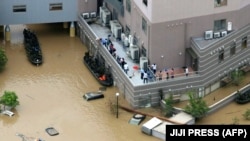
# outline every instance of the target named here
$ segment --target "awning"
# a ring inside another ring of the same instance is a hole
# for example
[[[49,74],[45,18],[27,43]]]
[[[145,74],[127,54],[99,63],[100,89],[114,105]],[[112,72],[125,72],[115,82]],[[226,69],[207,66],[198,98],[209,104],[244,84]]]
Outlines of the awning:
[[[192,57],[193,58],[195,59],[198,58],[198,57],[195,52],[194,52],[192,48],[188,48],[186,49],[187,51]]]

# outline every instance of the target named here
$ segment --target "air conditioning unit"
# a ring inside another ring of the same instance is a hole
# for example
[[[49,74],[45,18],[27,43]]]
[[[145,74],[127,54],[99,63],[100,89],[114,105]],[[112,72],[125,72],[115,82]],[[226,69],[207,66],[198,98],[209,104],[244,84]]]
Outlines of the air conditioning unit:
[[[220,32],[214,32],[214,38],[218,38],[221,37]]]
[[[99,7],[99,16],[102,20],[102,17],[103,7],[101,7],[103,6]]]
[[[129,35],[128,39],[129,37],[129,43],[132,47],[133,43],[133,39],[134,40],[132,35]]]
[[[147,70],[148,66],[148,61],[147,57],[140,57],[140,68],[145,69],[143,70]]]
[[[227,31],[230,31],[228,32],[232,31],[232,22],[228,22],[227,25]]]
[[[103,13],[106,9],[107,11],[107,8],[102,6],[100,7],[99,8],[99,16],[102,21],[103,18]]]
[[[130,47],[130,55],[132,60],[139,60],[139,47],[135,45],[131,46]]]
[[[90,14],[90,18],[96,18],[97,17],[96,12],[91,12]]]
[[[227,35],[227,31],[221,31],[221,36],[223,37]]]
[[[121,33],[121,41],[124,43],[126,37],[125,33]]]
[[[108,25],[111,18],[111,12],[109,10],[105,9],[102,13],[102,18],[103,24]]]
[[[109,22],[111,33],[113,33],[114,20],[110,20]]]
[[[119,23],[118,20],[110,20],[109,25],[110,23],[110,29],[113,34],[114,34],[114,26]]]
[[[89,13],[82,13],[82,17],[85,19],[89,19],[90,17]]]
[[[213,39],[213,31],[211,30],[207,31],[205,31],[205,35],[204,36],[205,40]]]
[[[122,30],[122,26],[120,24],[116,24],[115,26],[114,24],[114,36],[116,39],[120,39],[121,37]]]
[[[125,37],[124,44],[125,47],[128,47],[129,45],[129,38],[127,37]]]

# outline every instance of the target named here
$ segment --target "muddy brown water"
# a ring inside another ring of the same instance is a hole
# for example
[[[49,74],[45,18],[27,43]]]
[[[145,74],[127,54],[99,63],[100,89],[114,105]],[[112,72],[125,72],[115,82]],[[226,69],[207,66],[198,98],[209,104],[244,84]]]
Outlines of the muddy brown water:
[[[136,141],[140,140],[149,141],[158,141],[159,139],[141,133],[140,126],[128,124],[128,120],[132,117],[131,113],[120,110],[118,119],[110,110],[109,106],[109,101],[115,101],[115,93],[118,92],[115,87],[107,88],[104,99],[92,101],[87,101],[83,100],[82,95],[86,92],[99,90],[100,85],[94,78],[82,62],[82,58],[86,48],[81,42],[79,37],[69,37],[69,29],[64,29],[62,24],[45,24],[41,25],[29,25],[28,27],[36,32],[39,40],[44,58],[44,63],[40,66],[33,66],[27,59],[24,47],[22,43],[23,39],[22,31],[25,26],[21,25],[11,27],[11,42],[5,42],[2,40],[1,44],[4,48],[9,59],[5,70],[0,75],[0,85],[1,95],[6,90],[15,91],[19,98],[20,105],[16,107],[14,111],[16,115],[11,118],[4,115],[0,115],[0,141],[20,141],[21,139],[14,134],[21,133],[28,137],[40,137],[48,141],[78,141],[83,140],[100,141]],[[50,136],[44,131],[48,127],[54,127],[60,134],[56,136]],[[123,98],[119,97],[120,103],[123,103]]]
[[[0,115],[0,141],[20,141],[21,139],[14,134],[21,133],[28,137],[40,137],[48,141],[78,141],[83,140],[100,141],[157,141],[161,140],[141,133],[141,125],[152,117],[148,117],[139,126],[128,124],[128,120],[132,117],[132,113],[120,110],[118,119],[110,110],[109,103],[115,101],[115,93],[119,91],[114,87],[108,88],[104,93],[106,98],[93,101],[87,101],[83,100],[82,96],[85,92],[92,91],[96,91],[101,87],[81,61],[86,48],[81,42],[79,37],[69,37],[69,29],[63,29],[63,24],[45,24],[41,25],[26,25],[36,32],[41,46],[44,59],[44,63],[40,66],[33,66],[27,59],[24,47],[22,43],[23,39],[22,31],[26,26],[20,25],[11,27],[11,42],[6,42],[1,39],[1,46],[4,48],[9,59],[5,70],[0,73],[0,92],[2,95],[5,90],[15,91],[19,98],[20,104],[14,110],[15,116],[10,118],[4,115]],[[201,121],[200,124],[214,124],[231,123],[233,118],[237,115],[241,120],[240,114],[243,112],[233,103]],[[48,127],[54,127],[60,134],[56,136],[50,136],[44,131]],[[141,111],[153,113],[159,115],[160,109],[148,108]],[[120,104],[129,106],[126,101],[120,95],[119,100]],[[244,109],[250,107],[249,103],[248,106],[244,105]],[[247,121],[241,123],[250,123]]]

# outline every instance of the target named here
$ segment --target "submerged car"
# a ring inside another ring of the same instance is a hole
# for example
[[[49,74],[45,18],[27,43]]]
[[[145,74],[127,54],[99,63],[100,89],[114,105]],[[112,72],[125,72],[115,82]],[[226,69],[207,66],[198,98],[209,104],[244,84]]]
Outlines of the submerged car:
[[[59,134],[59,132],[53,127],[49,127],[44,130],[51,136],[55,136]]]
[[[134,116],[129,120],[129,123],[135,125],[139,125],[146,117],[146,115],[136,114],[132,115]]]
[[[96,92],[88,92],[83,95],[83,98],[88,101],[90,100],[101,99],[99,98],[104,98],[104,94],[100,91]]]

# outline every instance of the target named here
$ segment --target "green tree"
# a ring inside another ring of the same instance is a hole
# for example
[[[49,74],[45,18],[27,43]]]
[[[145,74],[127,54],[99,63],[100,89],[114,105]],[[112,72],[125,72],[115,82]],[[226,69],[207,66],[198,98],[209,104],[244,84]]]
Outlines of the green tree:
[[[17,106],[18,105],[19,105],[18,97],[15,92],[11,91],[5,91],[3,96],[0,97],[0,105],[1,103],[4,107],[4,111],[5,109],[5,107],[8,106],[13,108]]]
[[[195,93],[191,91],[189,91],[188,94],[189,98],[189,102],[187,106],[184,109],[185,112],[190,114],[197,119],[199,119],[205,116],[209,109],[209,108],[206,103],[202,98],[203,97],[195,97]]]
[[[242,115],[246,120],[250,120],[250,109],[247,109],[245,113]]]
[[[7,56],[6,55],[4,50],[2,50],[4,49],[0,47],[0,71],[3,70],[3,69],[5,66],[8,60]]]
[[[237,69],[231,73],[231,75],[233,83],[233,85],[234,83],[237,87],[243,79],[243,71]]]
[[[165,99],[165,116],[170,117],[172,116],[174,110],[173,105],[174,103],[173,96],[171,93],[169,97]]]

